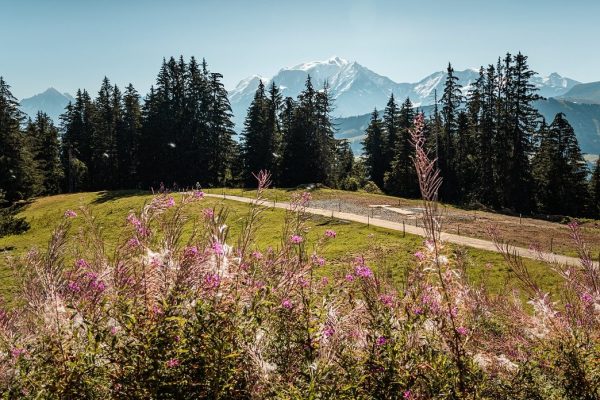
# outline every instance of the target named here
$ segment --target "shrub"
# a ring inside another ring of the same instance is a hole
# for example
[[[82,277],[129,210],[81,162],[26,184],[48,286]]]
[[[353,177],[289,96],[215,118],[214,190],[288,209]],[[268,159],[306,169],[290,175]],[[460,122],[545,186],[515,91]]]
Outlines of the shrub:
[[[360,185],[359,182],[356,178],[352,177],[345,178],[342,184],[342,188],[343,190],[352,191],[356,191],[358,190]]]
[[[369,193],[378,194],[383,194],[383,193],[379,187],[372,181],[367,181],[365,185],[364,185],[362,189],[367,192]]]

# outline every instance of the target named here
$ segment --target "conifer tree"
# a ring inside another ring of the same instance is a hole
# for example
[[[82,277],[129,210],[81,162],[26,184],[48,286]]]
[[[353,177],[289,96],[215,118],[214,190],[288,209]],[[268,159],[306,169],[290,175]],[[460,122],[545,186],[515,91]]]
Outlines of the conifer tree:
[[[588,170],[582,155],[573,129],[566,119],[564,113],[560,113],[555,116],[553,123],[546,129],[543,124],[540,134],[542,138],[539,148],[533,159],[533,170],[536,181],[536,197],[540,211],[551,214],[572,215],[580,215],[584,213],[588,198],[587,178]]]
[[[387,146],[384,153],[385,166],[385,171],[388,171],[394,158],[395,152],[400,135],[399,130],[399,109],[394,97],[393,93],[392,93],[385,107],[383,117],[383,127],[385,135],[385,142]]]
[[[382,123],[380,119],[377,109],[373,110],[370,121],[365,133],[365,138],[362,143],[367,171],[370,178],[378,187],[383,188],[383,183],[384,175],[388,166],[386,162],[387,143]]]
[[[20,128],[20,124],[23,119],[23,115],[18,108],[18,103],[10,91],[10,87],[0,76],[0,189],[4,194],[5,199],[10,203],[19,199],[24,199],[34,194],[34,169],[28,144],[21,132]]]
[[[387,192],[404,197],[413,197],[418,196],[418,184],[413,162],[414,149],[410,139],[410,131],[416,114],[412,104],[408,97],[402,105],[398,114],[398,135],[394,151],[394,155],[389,170],[385,173],[384,185]]]
[[[264,84],[260,81],[252,102],[249,107],[242,134],[242,153],[244,169],[244,181],[247,186],[252,186],[255,182],[253,175],[259,171],[266,168],[266,161],[273,156],[271,149],[267,142],[267,130],[269,105],[266,96]]]
[[[142,117],[139,95],[131,83],[125,89],[122,101],[123,106],[121,119],[117,129],[117,159],[119,182],[119,187],[124,188],[133,188],[139,183],[139,154]]]
[[[34,165],[36,170],[36,174],[39,178],[39,184],[40,188],[36,194],[44,194],[46,195],[59,193],[64,177],[60,156],[60,145],[58,131],[49,116],[42,112],[38,112],[34,121],[29,121],[27,131],[30,139]]]
[[[440,197],[446,201],[456,201],[458,196],[456,170],[456,153],[455,144],[458,127],[458,112],[461,106],[463,99],[462,100],[461,86],[458,82],[458,77],[454,75],[454,70],[449,62],[447,69],[447,75],[443,95],[441,99],[443,127],[438,145],[438,163],[444,182],[440,191]]]

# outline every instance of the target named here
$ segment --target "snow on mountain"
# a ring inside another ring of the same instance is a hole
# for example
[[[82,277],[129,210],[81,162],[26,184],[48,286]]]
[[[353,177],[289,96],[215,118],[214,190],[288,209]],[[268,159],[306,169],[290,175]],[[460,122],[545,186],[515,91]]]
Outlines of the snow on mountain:
[[[34,119],[38,111],[44,112],[50,116],[55,124],[59,125],[59,117],[64,111],[69,102],[74,101],[74,99],[69,93],[61,93],[56,89],[51,87],[42,93],[33,96],[29,98],[22,99],[20,102],[20,109],[31,118]]]
[[[349,61],[336,56],[327,60],[309,62],[281,69],[276,75],[268,79],[256,75],[242,80],[229,94],[236,125],[239,131],[260,80],[267,86],[273,82],[281,88],[283,96],[295,97],[303,90],[307,76],[310,75],[315,86],[320,88],[326,80],[329,84],[331,94],[334,99],[334,115],[339,118],[368,113],[375,107],[382,110],[392,92],[400,103],[408,96],[416,107],[434,104],[435,92],[440,99],[446,78],[446,71],[436,72],[415,83],[398,83],[369,69],[354,61]],[[535,76],[531,82],[540,89],[539,94],[545,97],[555,97],[565,93],[578,82],[555,73],[548,76]],[[463,93],[466,94],[479,75],[478,69],[471,68],[461,71],[454,71],[463,87]]]

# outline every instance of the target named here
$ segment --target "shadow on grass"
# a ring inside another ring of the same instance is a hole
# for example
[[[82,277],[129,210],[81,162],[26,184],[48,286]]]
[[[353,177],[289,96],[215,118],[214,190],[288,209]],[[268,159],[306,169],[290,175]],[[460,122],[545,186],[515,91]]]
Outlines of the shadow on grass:
[[[146,191],[136,190],[117,190],[113,191],[104,191],[100,192],[98,196],[91,204],[100,204],[119,199],[130,197],[149,194],[150,193]]]

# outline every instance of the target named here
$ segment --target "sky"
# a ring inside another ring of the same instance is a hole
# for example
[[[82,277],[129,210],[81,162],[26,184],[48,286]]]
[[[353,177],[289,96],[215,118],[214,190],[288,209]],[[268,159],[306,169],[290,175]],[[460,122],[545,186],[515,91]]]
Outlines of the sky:
[[[357,62],[397,82],[415,82],[451,63],[458,70],[493,63],[501,55],[520,51],[529,56],[530,67],[541,74],[553,72],[584,82],[600,81],[600,54],[598,50],[600,1],[590,0],[350,0],[346,1],[328,0],[206,0],[202,1],[162,0],[0,0],[0,75],[11,85],[13,94],[18,98],[29,97],[51,87],[73,94],[80,87],[96,93],[104,75],[120,86],[132,83],[140,93],[146,93],[154,82],[163,57],[177,56],[206,58],[211,70],[223,74],[226,87],[231,90],[242,78],[255,74],[271,78],[281,68],[309,61],[328,59],[334,55]]]

